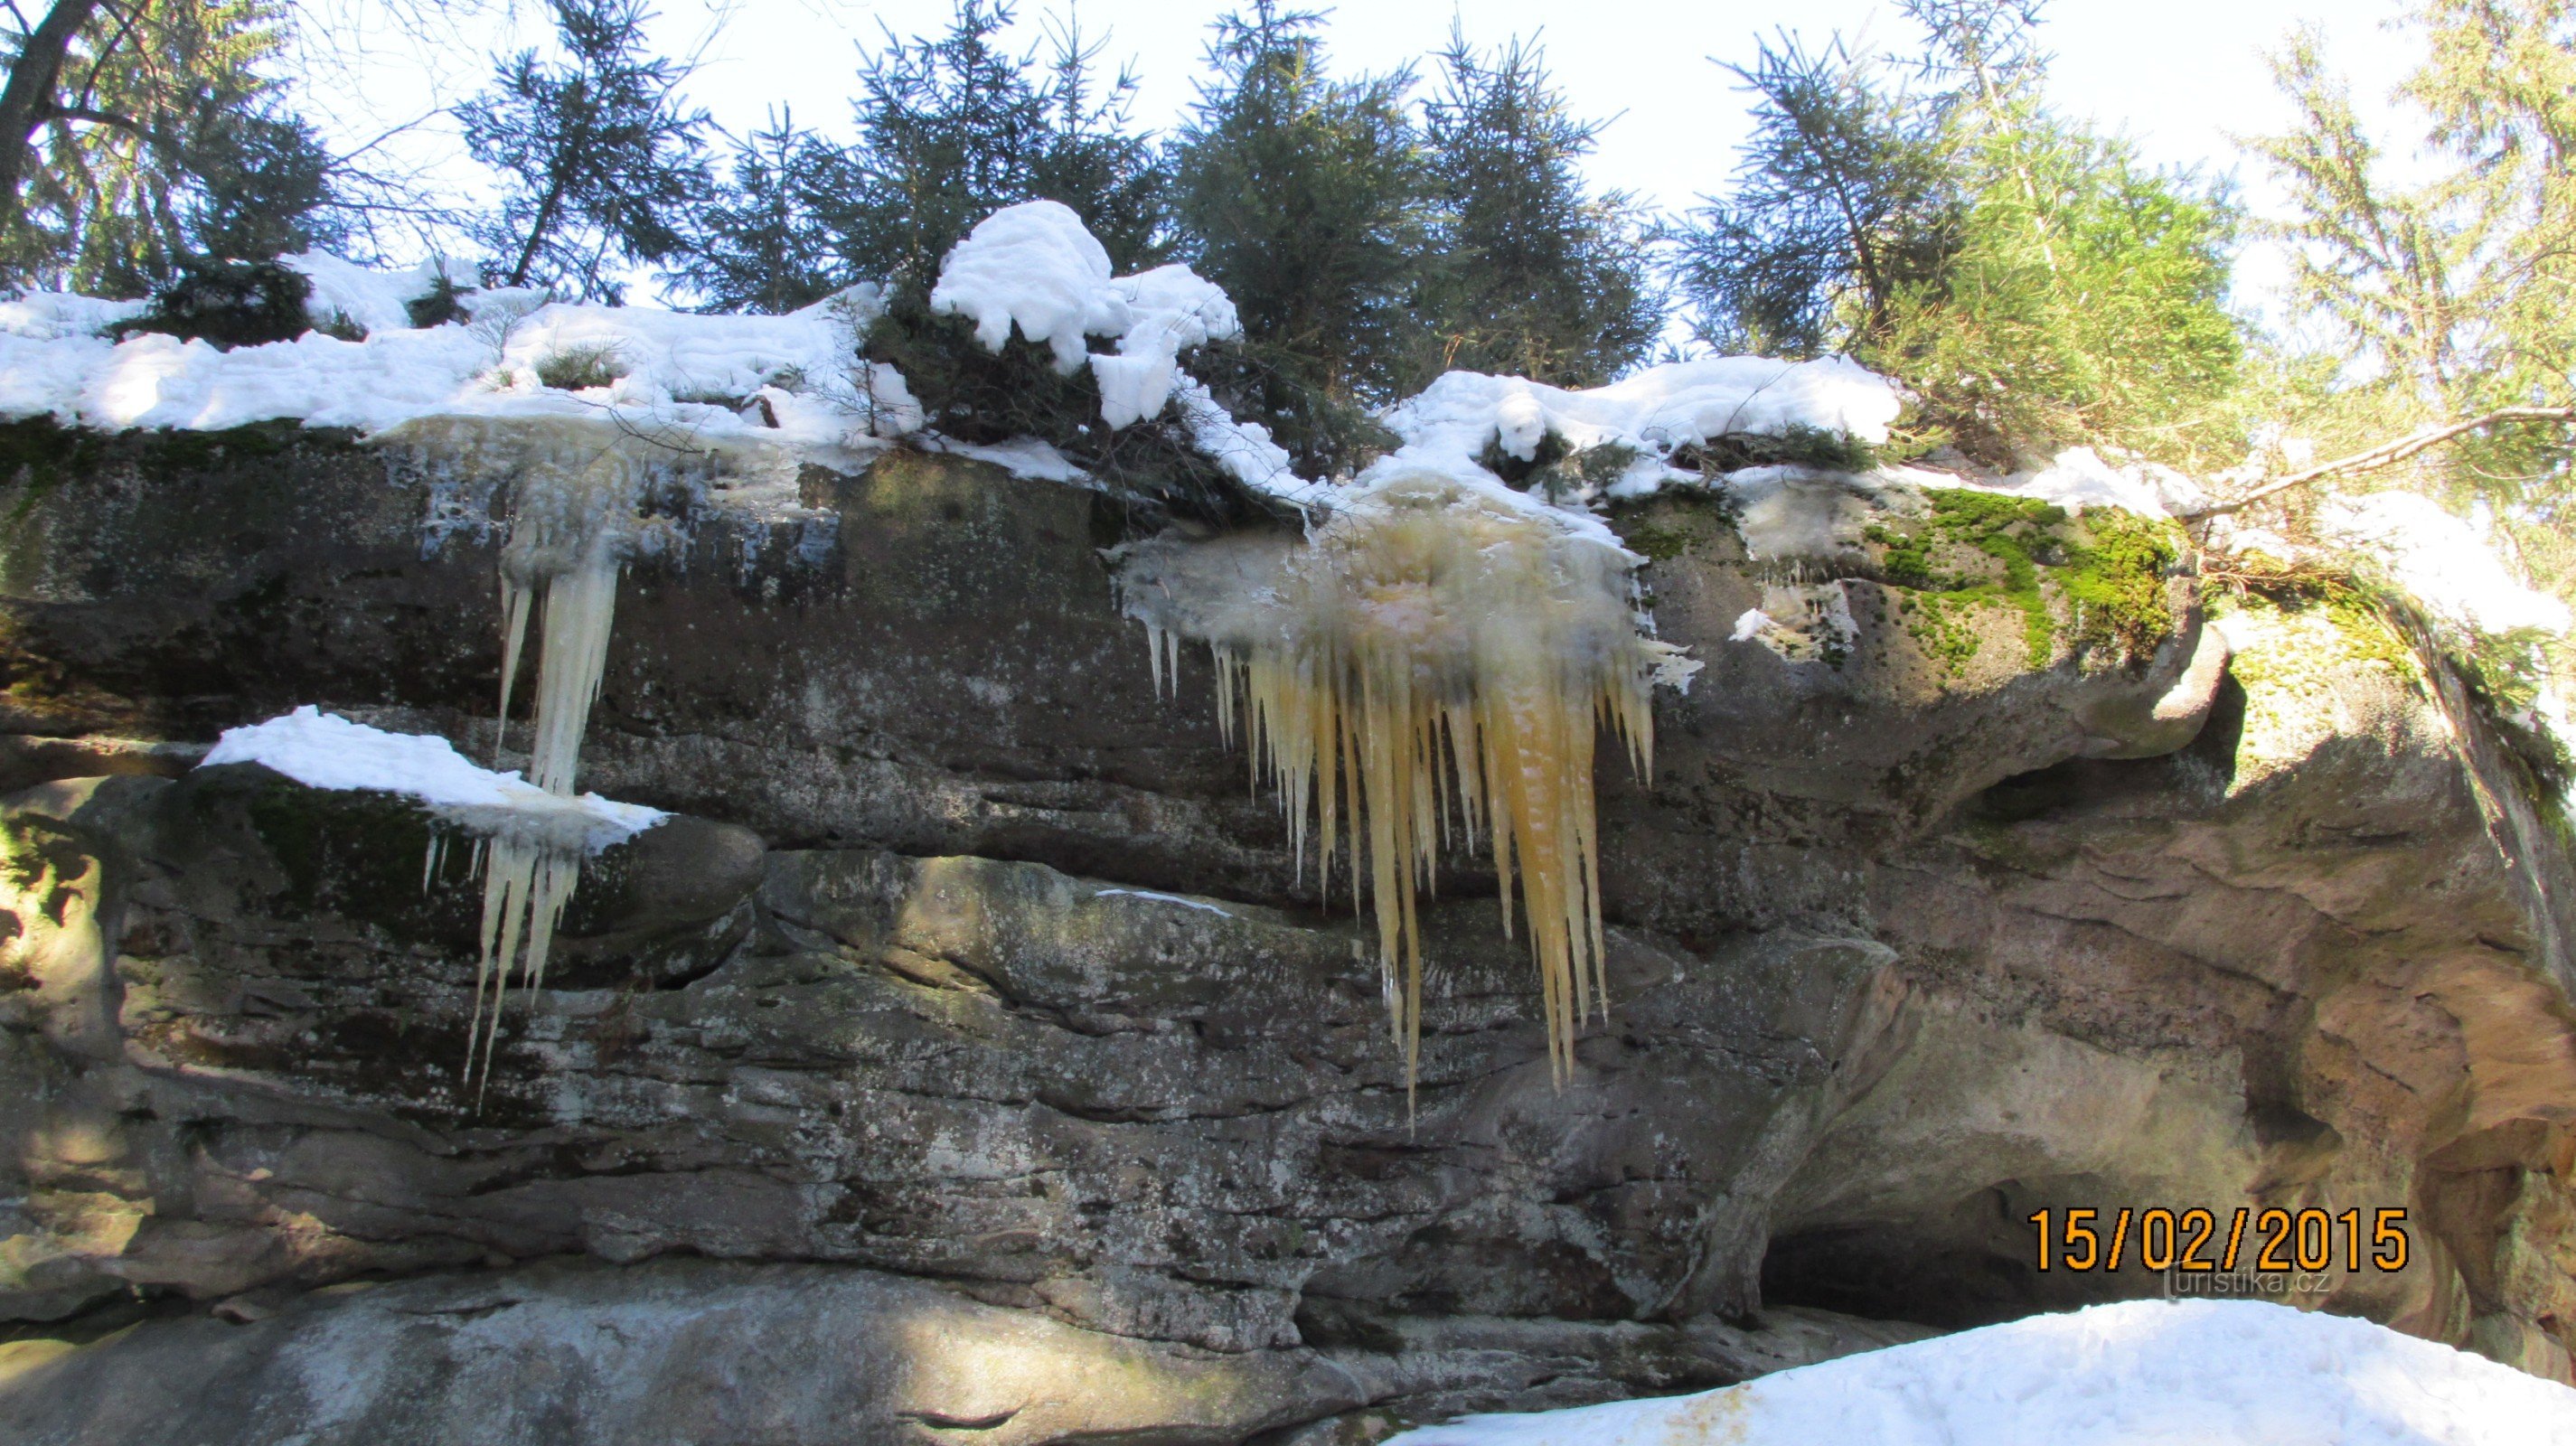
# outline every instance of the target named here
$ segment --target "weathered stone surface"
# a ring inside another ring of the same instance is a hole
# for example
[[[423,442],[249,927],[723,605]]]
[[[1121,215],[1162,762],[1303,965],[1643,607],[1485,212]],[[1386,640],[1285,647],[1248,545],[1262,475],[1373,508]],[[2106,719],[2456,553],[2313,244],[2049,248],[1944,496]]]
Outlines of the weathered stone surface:
[[[746,1441],[786,1446],[872,1446],[971,1439],[1006,1446],[1078,1440],[1221,1444],[1322,1420],[1422,1418],[1521,1398],[1573,1405],[1648,1390],[1685,1390],[1912,1337],[1815,1312],[1783,1312],[1767,1330],[1622,1326],[1556,1327],[1470,1318],[1388,1325],[1383,1348],[1217,1354],[1066,1326],[1028,1312],[994,1308],[922,1281],[845,1268],[676,1261],[618,1269],[570,1263],[316,1292],[251,1325],[211,1319],[145,1324],[83,1351],[0,1346],[0,1435],[23,1446],[96,1446],[144,1439],[245,1446],[291,1439],[317,1446],[392,1446],[469,1441],[486,1446],[621,1446]]]
[[[1521,999],[1527,967],[1473,902],[1435,912],[1431,934],[1447,965],[1431,1009],[1414,1109],[1355,930],[1336,921],[1097,885],[1036,865],[852,851],[771,854],[756,898],[757,937],[679,988],[657,964],[614,979],[597,953],[510,1022],[489,1094],[460,1094],[479,884],[421,878],[422,816],[400,803],[302,790],[255,769],[216,769],[179,783],[121,778],[23,798],[18,823],[86,893],[58,907],[67,939],[118,940],[113,966],[15,1002],[22,1026],[87,1043],[81,1157],[47,1167],[134,1226],[112,1249],[40,1230],[60,1281],[86,1262],[94,1295],[137,1284],[212,1299],[276,1281],[577,1249],[626,1261],[677,1250],[729,1257],[844,1260],[979,1283],[997,1297],[1123,1333],[1236,1352],[1295,1344],[1301,1298],[1351,1299],[1393,1308],[1616,1319],[1750,1310],[1765,1204],[1802,1147],[1888,951],[1875,943],[1778,932],[1705,956],[1622,930],[1611,947],[1619,1026],[1585,1042],[1583,1077],[1559,1092]],[[663,895],[663,932],[695,942],[742,913],[734,890]],[[6,1112],[22,1158],[42,1158],[72,1119],[31,1090]],[[617,861],[683,835],[653,830],[607,858],[611,882],[652,872]],[[566,921],[575,946],[597,919],[619,914],[579,902]]]
[[[2173,634],[2135,668],[2027,659],[2017,610],[1985,608],[1968,665],[1935,664],[1900,618],[1900,592],[1833,554],[1785,573],[1706,500],[1670,496],[1614,519],[1651,551],[1657,623],[1709,664],[1689,697],[1660,696],[1655,776],[1599,775],[1613,998],[1562,1091],[1549,1081],[1526,955],[1496,927],[1492,876],[1471,856],[1443,867],[1419,1088],[1412,1099],[1339,878],[1329,901],[1214,730],[1203,657],[1163,699],[1110,593],[1111,503],[951,459],[897,454],[856,479],[809,470],[799,511],[741,512],[718,490],[669,497],[682,543],[630,571],[583,785],[687,814],[596,862],[542,993],[512,1001],[489,1094],[460,1094],[480,892],[458,848],[424,880],[433,819],[387,799],[310,793],[254,768],[169,776],[221,728],[309,702],[491,751],[493,526],[507,487],[396,466],[333,438],[269,436],[174,458],[130,438],[0,487],[0,705],[8,861],[0,1017],[0,1314],[83,1341],[139,1310],[172,1313],[94,1346],[6,1346],[0,1416],[40,1440],[107,1440],[76,1402],[271,1392],[273,1436],[398,1441],[426,1400],[492,1439],[685,1439],[1372,1440],[1391,1419],[1706,1386],[1877,1338],[2159,1288],[2145,1275],[2034,1274],[2026,1214],[2045,1205],[2408,1209],[2417,1252],[2404,1273],[2329,1272],[2329,1303],[2563,1377],[2576,1298],[2576,1013],[2568,1008],[2567,855],[2455,688],[2353,655],[2300,619],[2217,635],[2175,578]],[[1076,1376],[1054,1397],[895,1372],[886,1323],[918,1310]],[[1739,615],[1800,607],[1852,622],[1833,656],[1728,641]],[[363,1400],[296,1395],[330,1361],[375,1371]],[[692,1417],[683,1387],[722,1377],[738,1413]],[[405,1279],[353,1296],[305,1294],[362,1277]]]

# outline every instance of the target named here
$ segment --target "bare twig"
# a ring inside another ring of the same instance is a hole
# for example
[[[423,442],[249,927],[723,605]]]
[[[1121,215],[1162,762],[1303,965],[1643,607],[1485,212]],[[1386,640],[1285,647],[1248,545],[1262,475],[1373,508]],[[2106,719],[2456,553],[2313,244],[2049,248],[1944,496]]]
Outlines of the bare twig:
[[[2376,447],[2339,458],[2264,484],[2242,495],[2186,514],[2193,518],[2229,513],[2293,489],[2333,476],[2376,470],[2399,463],[2461,435],[2505,423],[2576,423],[2576,407],[2524,407],[2502,408],[2472,419],[2430,427]]]

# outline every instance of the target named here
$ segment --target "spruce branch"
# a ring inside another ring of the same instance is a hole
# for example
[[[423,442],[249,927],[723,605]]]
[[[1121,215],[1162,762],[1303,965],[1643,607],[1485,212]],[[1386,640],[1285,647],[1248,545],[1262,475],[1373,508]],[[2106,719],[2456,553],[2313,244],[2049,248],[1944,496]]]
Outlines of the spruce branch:
[[[2576,424],[2576,407],[2515,406],[2497,409],[2474,418],[2429,427],[2369,449],[2348,455],[2263,484],[2242,495],[2183,515],[2189,519],[2230,513],[2288,491],[2332,477],[2381,469],[2404,461],[2454,438],[2500,424],[2539,423]]]

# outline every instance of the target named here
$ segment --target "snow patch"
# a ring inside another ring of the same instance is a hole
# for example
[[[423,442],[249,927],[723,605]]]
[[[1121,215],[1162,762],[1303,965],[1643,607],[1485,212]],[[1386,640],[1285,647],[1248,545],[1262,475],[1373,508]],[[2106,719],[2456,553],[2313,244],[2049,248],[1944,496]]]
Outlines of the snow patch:
[[[2074,448],[2061,452],[2045,470],[1998,484],[1967,480],[1950,484],[2037,498],[2079,513],[2089,507],[2110,506],[2151,518],[2164,519],[2196,513],[2210,505],[2209,495],[2192,479],[2170,467],[2149,463],[2110,464],[2091,448]]]
[[[1784,436],[1803,429],[1846,435],[1874,444],[1885,442],[1902,405],[1895,385],[1845,358],[1798,362],[1738,356],[1661,364],[1600,388],[1567,390],[1523,379],[1460,371],[1445,374],[1416,396],[1393,406],[1384,418],[1404,443],[1390,464],[1489,475],[1476,461],[1489,444],[1522,461],[1534,460],[1545,437],[1553,433],[1575,452],[1616,443],[1640,453],[1612,490],[1626,496],[1652,491],[1671,475],[1664,461],[1675,449],[1731,435]]]
[[[2431,500],[2413,493],[2386,491],[2355,498],[2329,497],[2320,503],[2313,527],[2321,539],[2370,557],[2384,568],[2389,578],[2442,621],[2473,634],[2499,637],[2528,630],[2561,636],[2571,629],[2569,609],[2557,599],[2522,586],[2472,526]]]
[[[2131,1446],[2151,1442],[2232,1446],[2576,1446],[2576,1391],[2485,1359],[2358,1320],[2242,1301],[2137,1301],[2037,1317],[1788,1370],[1712,1393],[1527,1414],[1483,1416],[1397,1435],[1386,1446],[1801,1446],[1822,1442],[1868,1442],[1880,1446],[1943,1446],[1965,1440],[2003,1446]]]
[[[524,780],[517,771],[497,772],[471,764],[443,737],[386,732],[305,705],[286,715],[225,731],[198,767],[257,762],[311,788],[335,791],[379,791],[412,797],[453,820],[488,831],[516,823],[550,834],[573,833],[591,853],[618,843],[665,821],[670,815],[654,808],[604,799],[595,793],[573,798],[549,793]]]

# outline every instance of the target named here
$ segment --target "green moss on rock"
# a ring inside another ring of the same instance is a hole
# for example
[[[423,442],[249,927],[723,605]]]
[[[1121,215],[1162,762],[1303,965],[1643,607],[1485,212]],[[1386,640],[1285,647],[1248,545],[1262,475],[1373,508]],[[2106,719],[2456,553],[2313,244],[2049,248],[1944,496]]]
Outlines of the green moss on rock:
[[[2121,664],[2135,666],[2170,634],[2174,626],[2164,582],[2180,554],[2170,525],[2105,508],[2081,517],[2040,499],[1969,489],[1929,489],[1930,516],[1908,525],[1875,524],[1865,529],[1882,581],[1899,591],[1910,635],[1947,674],[1958,676],[1978,652],[1982,640],[1964,614],[1980,606],[2008,606],[2021,613],[2028,667],[2045,669],[2055,658],[2061,635],[2079,650],[2115,654]]]

